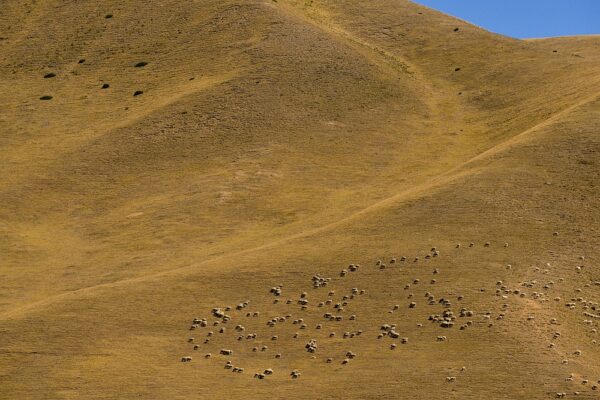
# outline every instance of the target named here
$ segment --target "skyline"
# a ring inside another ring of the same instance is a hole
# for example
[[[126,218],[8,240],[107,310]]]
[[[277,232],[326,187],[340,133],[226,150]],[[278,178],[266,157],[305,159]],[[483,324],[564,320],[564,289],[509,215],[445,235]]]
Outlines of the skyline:
[[[567,1],[563,0],[529,0],[525,1],[513,0],[491,1],[469,0],[416,0],[414,2],[464,20],[492,32],[520,39],[566,36],[593,35],[600,34],[600,1],[588,0]]]

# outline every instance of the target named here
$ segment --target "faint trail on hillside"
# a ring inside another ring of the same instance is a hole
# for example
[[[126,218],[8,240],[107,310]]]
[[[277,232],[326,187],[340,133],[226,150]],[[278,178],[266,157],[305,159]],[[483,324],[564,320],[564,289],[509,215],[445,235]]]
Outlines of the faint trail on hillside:
[[[499,153],[524,139],[532,133],[543,128],[550,126],[562,118],[577,109],[600,98],[599,92],[556,113],[547,119],[529,128],[446,171],[414,187],[382,200],[343,218],[331,223],[295,234],[255,247],[223,255],[194,264],[139,277],[120,280],[115,282],[100,284],[52,296],[45,299],[20,306],[0,314],[0,319],[9,319],[23,315],[39,306],[44,306],[98,290],[111,288],[148,281],[162,277],[196,271],[199,266],[225,259],[263,250],[298,239],[308,237],[341,226],[375,210],[383,208],[390,204],[417,196],[433,189],[441,187],[469,174],[469,170],[460,171],[478,161]]]
[[[156,99],[153,103],[142,110],[117,121],[109,120],[102,124],[82,131],[64,136],[60,148],[54,148],[54,159],[59,159],[59,155],[64,156],[75,152],[90,142],[102,136],[108,136],[117,130],[129,127],[157,112],[188,97],[227,83],[237,78],[243,74],[243,69],[234,69],[217,75],[207,76],[198,79],[191,82],[187,81],[176,89]],[[37,137],[12,150],[10,154],[6,154],[2,161],[8,166],[11,162],[19,166],[23,159],[27,160],[26,154],[31,154],[34,148],[32,142],[40,149],[44,151],[53,146],[57,137],[53,135],[48,137]],[[32,171],[28,169],[20,170],[13,168],[9,176],[4,176],[0,183],[0,190],[10,186],[13,190],[15,184],[22,181],[31,176]],[[38,154],[34,153],[30,158]]]
[[[455,95],[456,91],[449,86],[443,88],[441,84],[434,84],[418,66],[395,52],[388,51],[383,47],[368,41],[346,29],[327,16],[327,12],[322,9],[316,11],[318,7],[311,6],[314,11],[312,14],[282,1],[277,3],[277,7],[289,15],[317,28],[326,34],[343,41],[361,55],[387,73],[396,76],[406,76],[424,92],[422,100],[431,114],[430,119],[433,124],[433,129],[442,134],[448,131],[458,131],[463,114],[462,108],[467,106]],[[453,110],[451,118],[441,110],[449,105]]]

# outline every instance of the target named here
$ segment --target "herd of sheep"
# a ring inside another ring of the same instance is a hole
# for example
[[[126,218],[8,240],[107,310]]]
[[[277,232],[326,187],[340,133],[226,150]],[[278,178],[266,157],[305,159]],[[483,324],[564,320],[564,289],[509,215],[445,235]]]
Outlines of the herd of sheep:
[[[337,279],[316,274],[310,277],[314,295],[303,292],[282,301],[285,292],[283,283],[270,288],[273,304],[285,305],[285,313],[245,311],[251,304],[249,299],[234,306],[216,307],[211,310],[211,318],[194,318],[189,328],[194,337],[187,338],[195,350],[209,350],[215,331],[224,336],[234,332],[227,339],[249,344],[252,353],[269,353],[267,342],[285,341],[286,346],[303,336],[308,339],[296,345],[297,352],[303,348],[316,363],[322,342],[346,340],[349,348],[353,339],[375,329],[379,332],[371,338],[375,341],[387,340],[387,348],[392,351],[398,348],[398,344],[409,346],[410,338],[393,323],[383,318],[378,327],[365,326],[361,329],[335,330],[351,320],[355,325],[359,317],[354,308],[349,312],[345,311],[351,304],[369,295],[367,290],[356,287],[342,288],[340,295],[330,286],[336,285],[335,289],[340,290],[348,276],[367,270],[385,272],[393,269],[412,268],[422,260],[432,260],[440,257],[440,252],[435,246],[424,255],[410,258],[404,256],[390,258],[387,264],[379,259],[369,269],[353,263],[341,270]],[[591,282],[575,290],[578,296],[564,300],[559,296],[550,296],[551,289],[563,282],[562,278],[544,279],[550,265],[546,263],[545,267],[532,267],[532,272],[539,278],[509,283],[497,279],[492,293],[482,286],[480,293],[489,293],[502,303],[498,311],[472,309],[461,304],[465,296],[459,292],[451,296],[437,296],[433,293],[440,271],[438,267],[431,270],[431,278],[423,282],[415,277],[397,289],[407,301],[403,304],[393,304],[387,311],[391,318],[396,313],[408,312],[421,307],[434,307],[440,311],[431,313],[416,326],[421,329],[425,323],[435,324],[441,333],[431,338],[432,342],[448,342],[448,337],[443,331],[456,329],[467,332],[475,327],[490,328],[501,322],[510,311],[510,300],[514,297],[539,303],[562,302],[569,311],[580,311],[583,323],[591,335],[596,335],[600,321],[600,305],[593,299],[584,296],[586,289],[595,288],[586,292],[600,294],[600,282]],[[231,322],[246,318],[254,325],[261,320],[261,315],[265,315],[263,324],[277,332],[276,327],[283,324],[297,331],[284,336],[280,333],[260,336],[257,332],[249,331],[243,323],[237,323],[230,331]],[[224,357],[223,368],[242,375],[246,369],[228,360],[235,352],[228,348],[222,348],[217,351],[219,357]],[[346,367],[359,355],[349,349],[339,354],[338,363]],[[600,376],[599,379],[581,379],[580,386],[600,393]],[[430,289],[425,292],[423,304],[411,291],[413,287],[429,285]],[[267,368],[254,372],[254,378],[262,380],[276,373],[274,368]],[[557,328],[549,340],[548,346],[553,348],[562,335]],[[302,374],[297,368],[291,368],[286,373],[293,379],[298,379]],[[553,317],[541,324],[558,327],[560,323],[557,318]],[[326,364],[334,363],[336,358],[331,353],[322,358]],[[322,320],[311,325],[305,318],[309,315]],[[570,357],[582,357],[583,351],[574,348]],[[452,383],[458,380],[456,375],[445,376],[445,382]],[[536,323],[535,315],[528,313],[525,320],[531,323]],[[181,356],[181,362],[188,363],[192,361],[192,355]],[[286,356],[280,352],[275,352],[272,357],[279,360]],[[457,365],[455,370],[463,374],[466,370],[466,366]],[[580,375],[572,374],[565,381],[572,382]],[[253,361],[246,356],[242,364],[251,365]],[[563,398],[567,396],[567,392],[557,392],[556,397]],[[330,331],[318,339],[315,332]],[[560,362],[566,365],[570,360],[565,356]],[[205,352],[204,358],[211,358],[213,353]],[[580,274],[584,266],[580,265],[575,268]],[[486,241],[482,247],[489,248],[492,244]],[[200,344],[195,340],[198,335],[203,337]],[[511,269],[512,265],[506,264],[504,269]],[[592,339],[591,344],[596,345],[598,340]],[[319,301],[313,301],[312,297],[320,297]],[[298,313],[301,317],[293,317],[293,313]],[[470,243],[469,248],[475,247],[475,243]],[[460,243],[454,247],[460,250]],[[583,256],[578,260],[584,262]]]

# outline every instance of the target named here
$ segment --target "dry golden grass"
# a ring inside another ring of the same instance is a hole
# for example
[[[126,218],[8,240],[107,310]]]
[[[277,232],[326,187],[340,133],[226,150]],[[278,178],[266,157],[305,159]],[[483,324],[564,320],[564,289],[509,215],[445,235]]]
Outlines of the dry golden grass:
[[[561,393],[588,400],[600,397],[600,368],[599,325],[600,303],[600,156],[600,37],[577,37],[521,41],[499,36],[404,0],[337,1],[325,0],[138,2],[49,0],[44,2],[8,0],[0,13],[0,93],[0,197],[0,399],[230,398],[333,399],[419,398],[434,399],[545,399]],[[227,311],[233,319],[216,327],[210,310],[250,300],[247,309]],[[453,328],[442,328],[427,318],[451,309],[457,317]],[[354,288],[365,290],[339,312],[331,308]],[[382,324],[395,324],[400,338],[377,338]],[[326,287],[314,289],[310,280],[314,274],[332,278]],[[193,318],[207,318],[210,326],[189,331]],[[237,324],[257,338],[238,340]],[[223,367],[227,359],[245,372],[236,374]],[[359,271],[339,276],[350,263],[361,264]],[[269,367],[275,372],[261,381],[253,376]],[[283,284],[278,304],[268,289]],[[305,290],[309,303],[305,311],[296,303]],[[269,328],[267,320],[290,314],[288,319]],[[325,312],[343,315],[343,321],[327,322]],[[313,355],[304,346],[313,337],[319,346]],[[333,304],[318,307],[334,289]],[[461,307],[474,312],[473,317],[458,317]],[[342,366],[347,350],[358,356]],[[233,349],[232,356],[217,355],[222,348]],[[360,331],[361,335],[343,339],[343,333]],[[302,317],[306,327],[291,323]],[[428,305],[427,291],[436,302]]]

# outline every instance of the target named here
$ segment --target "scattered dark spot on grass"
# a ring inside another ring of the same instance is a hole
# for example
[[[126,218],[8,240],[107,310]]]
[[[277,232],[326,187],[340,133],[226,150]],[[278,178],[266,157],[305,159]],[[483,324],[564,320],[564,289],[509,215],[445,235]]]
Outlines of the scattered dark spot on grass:
[[[456,67],[454,71],[457,72],[461,70],[460,66],[459,68],[458,66],[457,69]]]
[[[459,30],[459,29],[457,26],[455,29],[454,27],[454,32],[460,31]]]
[[[81,59],[77,62],[80,64],[83,64],[86,60],[85,59]]]
[[[56,76],[56,74],[54,73],[46,73],[48,74],[44,75],[44,78],[52,78]]]
[[[137,90],[139,91],[135,91],[133,95],[135,97],[140,95],[143,94],[143,91]]]
[[[104,89],[106,89],[110,87],[111,86],[107,83],[104,83],[101,88]]]
[[[141,62],[137,62],[139,63],[135,64],[135,67],[138,68],[146,66],[148,63],[143,61]]]
[[[462,95],[462,92],[458,92],[458,95]]]
[[[109,19],[113,17],[113,15],[112,14],[108,14],[104,17],[107,19]]]
[[[54,97],[49,95],[43,95],[45,96],[41,96],[40,99],[41,100],[50,100]]]
[[[558,51],[557,50],[553,50],[553,53],[557,53]]]
[[[195,79],[195,77],[192,77],[188,79],[190,80],[190,81]]]

